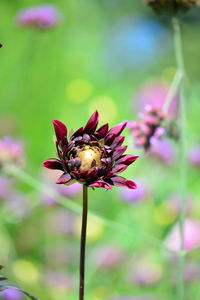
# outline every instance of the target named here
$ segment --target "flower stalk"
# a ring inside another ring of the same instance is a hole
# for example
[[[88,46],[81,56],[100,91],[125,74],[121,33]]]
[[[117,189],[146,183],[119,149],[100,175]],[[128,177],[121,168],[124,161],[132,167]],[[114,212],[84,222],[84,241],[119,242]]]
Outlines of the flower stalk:
[[[179,259],[178,273],[177,292],[177,300],[184,300],[185,296],[184,279],[185,261],[184,248],[184,235],[185,213],[186,200],[187,186],[187,143],[186,136],[187,138],[186,121],[186,108],[185,85],[185,71],[183,55],[182,50],[182,45],[180,25],[178,18],[172,18],[172,23],[174,34],[174,45],[176,60],[177,68],[181,75],[182,73],[182,79],[179,86],[180,96],[180,182],[181,194],[180,205],[179,224],[180,238],[181,244],[180,242]]]
[[[86,239],[87,223],[88,205],[88,190],[87,186],[83,185],[83,200],[82,219],[81,237],[80,250],[80,275],[79,294],[79,300],[84,300],[84,296],[85,280],[85,257]]]

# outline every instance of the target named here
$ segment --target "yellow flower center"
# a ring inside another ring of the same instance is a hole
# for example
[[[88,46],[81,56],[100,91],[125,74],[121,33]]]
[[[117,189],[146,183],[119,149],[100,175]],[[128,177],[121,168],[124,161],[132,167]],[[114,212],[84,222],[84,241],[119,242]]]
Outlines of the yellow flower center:
[[[80,171],[88,171],[91,169],[96,166],[102,166],[101,159],[101,152],[99,148],[95,146],[91,146],[87,145],[83,147],[84,148],[78,150],[77,155],[81,162]]]

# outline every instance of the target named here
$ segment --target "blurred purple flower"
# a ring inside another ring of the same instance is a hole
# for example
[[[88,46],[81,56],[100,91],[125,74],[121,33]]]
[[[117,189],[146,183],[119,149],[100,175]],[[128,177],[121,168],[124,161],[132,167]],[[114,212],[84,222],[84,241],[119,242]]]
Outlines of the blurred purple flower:
[[[66,273],[61,271],[57,271],[53,270],[55,271],[49,271],[46,273],[45,274],[44,280],[46,285],[51,287],[53,286],[57,288],[61,288],[63,289],[70,290],[72,286],[72,282],[73,282],[71,277]]]
[[[142,294],[144,295],[127,296],[122,296],[110,298],[109,300],[157,300],[159,299],[155,297],[147,294]]]
[[[200,265],[195,263],[186,263],[185,270],[185,281],[189,282],[193,282],[195,280],[199,280],[200,278]]]
[[[53,211],[52,214],[48,216],[47,224],[48,230],[49,228],[52,233],[54,232],[57,233],[64,233],[73,234],[75,231],[75,217],[73,213],[69,212],[64,209],[60,208],[57,208],[59,209]]]
[[[7,136],[0,139],[0,168],[4,166],[2,165],[9,164],[15,164],[21,166],[21,167],[24,166],[25,159],[24,158],[24,148],[22,142],[17,140],[14,140],[10,137]]]
[[[156,138],[157,139],[164,135],[165,131],[165,130],[161,125],[165,117],[164,113],[160,109],[150,106],[152,105],[146,105],[144,113],[140,113],[140,121],[128,122],[128,126],[134,138],[136,147],[142,147],[146,151],[150,149],[153,140],[154,143]]]
[[[46,4],[47,5],[42,5],[30,7],[24,9],[19,12],[16,18],[18,23],[24,26],[33,26],[44,29],[53,27],[59,22],[60,16],[60,15],[57,9],[54,5]]]
[[[42,174],[42,180],[43,180],[45,184],[44,188],[42,192],[42,200],[44,204],[48,205],[48,206],[57,204],[57,199],[59,195],[64,196],[69,198],[73,198],[80,194],[82,190],[82,185],[76,182],[69,186],[65,185],[57,185],[55,182],[58,177],[62,174],[60,171],[56,170],[52,172],[48,169],[43,169]],[[48,188],[51,189],[51,192],[48,192]]]
[[[178,215],[180,211],[180,202],[181,196],[180,192],[175,192],[171,194],[166,202],[166,209],[168,209],[175,213],[175,215]],[[195,201],[193,200],[195,200],[192,195],[188,194],[187,195],[186,202],[185,213],[188,215],[192,213],[194,208],[194,205],[193,205]]]
[[[12,179],[2,176],[0,176],[0,198],[5,199],[7,199],[12,191]]]
[[[21,220],[21,219],[25,218],[30,215],[32,211],[31,207],[32,206],[28,204],[31,202],[27,199],[27,195],[25,194],[20,193],[14,190],[13,190],[8,199],[7,200],[6,204],[8,208],[15,216]]]
[[[170,140],[166,139],[154,139],[152,143],[152,139],[151,141],[151,147],[149,152],[148,155],[156,158],[165,164],[168,165],[174,162],[174,160],[176,156],[176,149],[174,145]]]
[[[14,289],[7,289],[5,290],[1,292],[0,291],[0,296],[2,296],[2,299],[5,300],[21,300],[23,298],[22,294],[18,291]]]
[[[138,285],[147,286],[153,285],[158,283],[162,277],[163,273],[163,271],[162,266],[153,262],[148,261],[144,259],[138,261],[129,273],[128,276],[128,280],[134,284]]]
[[[131,204],[136,204],[141,202],[147,197],[149,192],[149,188],[146,184],[146,183],[136,179],[137,185],[138,188],[135,190],[130,190],[124,189],[122,188],[120,192],[122,199]]]
[[[199,168],[200,166],[200,145],[195,145],[197,146],[193,146],[190,150],[189,155],[189,160],[192,165]]]
[[[143,111],[146,106],[146,105],[150,105],[158,109],[162,109],[166,99],[168,93],[169,87],[169,85],[161,81],[148,81],[143,85],[134,97],[134,110],[135,112],[135,107],[138,107],[138,111]],[[171,115],[175,113],[177,104],[177,96],[176,96],[171,103],[171,104],[168,111],[168,115]]]
[[[188,251],[192,249],[200,246],[200,222],[192,219],[191,218],[187,218],[185,222],[184,231],[184,249]],[[167,247],[177,252],[180,248],[180,243],[181,243],[180,239],[180,235],[179,228],[178,224],[175,224],[166,238],[165,243]]]
[[[68,186],[64,185],[58,185],[60,186],[56,185],[56,186],[58,193],[66,197],[71,198],[72,198],[76,196],[81,193],[82,189],[82,185],[76,182],[73,184]]]
[[[100,246],[94,250],[93,257],[93,263],[98,267],[104,269],[108,269],[114,267],[122,261],[124,256],[124,252],[121,248],[121,247],[114,245],[108,244],[106,245]]]

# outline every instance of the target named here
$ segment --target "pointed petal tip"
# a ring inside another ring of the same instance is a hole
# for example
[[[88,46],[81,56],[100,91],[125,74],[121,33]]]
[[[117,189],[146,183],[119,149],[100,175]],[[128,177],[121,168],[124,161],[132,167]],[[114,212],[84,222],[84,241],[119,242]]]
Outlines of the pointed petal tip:
[[[97,110],[91,115],[91,116],[86,124],[84,128],[84,132],[89,133],[91,133],[95,131],[98,124],[99,118],[99,114]]]
[[[118,136],[120,135],[126,126],[127,124],[127,122],[122,122],[120,123],[119,123],[112,127],[108,132],[107,136],[113,135]]]
[[[126,180],[126,186],[130,189],[137,189],[137,187],[136,183],[130,180]]]
[[[57,170],[63,170],[63,167],[61,161],[57,159],[51,158],[47,160],[42,163],[42,166],[46,167],[45,168]]]
[[[56,184],[65,184],[69,182],[72,178],[71,178],[70,174],[66,173],[63,173],[58,179],[56,182]]]
[[[65,124],[58,120],[52,120],[52,121],[56,135],[58,141],[62,140],[65,135],[66,137],[67,133],[67,126],[66,128]]]

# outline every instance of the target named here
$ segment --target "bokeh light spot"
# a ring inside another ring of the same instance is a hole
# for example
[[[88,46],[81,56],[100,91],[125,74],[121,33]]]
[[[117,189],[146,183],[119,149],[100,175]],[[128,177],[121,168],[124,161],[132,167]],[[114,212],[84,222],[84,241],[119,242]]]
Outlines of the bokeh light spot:
[[[176,71],[177,70],[173,67],[168,67],[170,68],[165,68],[162,73],[162,75],[161,75],[163,80],[167,82],[171,82],[173,79],[175,75]]]
[[[117,115],[117,107],[114,100],[110,97],[106,96],[99,96],[95,98],[94,98],[90,105],[89,109],[89,113],[91,114],[96,110],[98,110],[101,116],[101,119],[102,123],[107,122],[105,123],[114,121]]]
[[[87,229],[87,240],[92,242],[98,240],[102,235],[104,231],[104,227],[103,223],[100,218],[93,216],[89,215]],[[75,230],[78,236],[80,235],[81,221],[81,217],[78,217],[76,221]]]
[[[20,259],[16,261],[15,261],[13,265],[13,271],[15,275],[19,280],[30,283],[32,282],[36,282],[39,280],[39,276],[40,278],[39,272],[33,263],[29,261]]]
[[[162,226],[166,226],[171,224],[175,221],[176,215],[176,213],[169,209],[166,204],[161,204],[161,205],[155,208],[154,213],[154,219],[156,223]]]
[[[93,91],[93,87],[89,81],[82,79],[76,79],[78,80],[74,80],[69,83],[66,89],[66,94],[68,99],[73,102],[80,103],[81,103],[87,100],[91,95]]]

